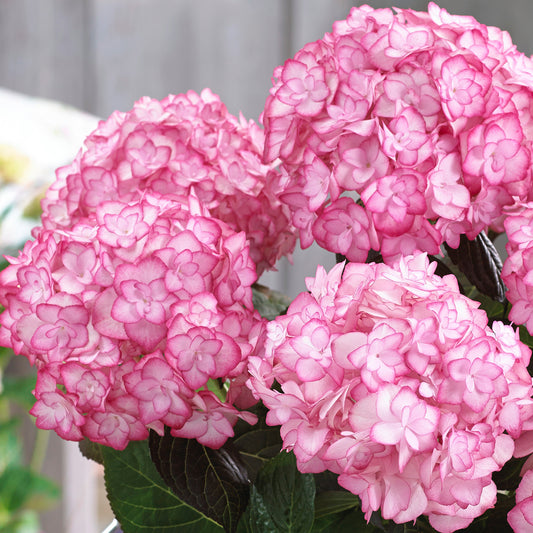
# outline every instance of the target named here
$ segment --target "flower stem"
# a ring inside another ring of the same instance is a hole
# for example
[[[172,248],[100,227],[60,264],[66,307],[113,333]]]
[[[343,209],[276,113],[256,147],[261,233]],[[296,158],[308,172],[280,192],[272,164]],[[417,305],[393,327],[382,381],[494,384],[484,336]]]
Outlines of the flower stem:
[[[34,447],[30,462],[30,468],[35,472],[40,473],[42,469],[46,455],[46,451],[48,446],[49,436],[49,431],[41,430],[37,429]]]

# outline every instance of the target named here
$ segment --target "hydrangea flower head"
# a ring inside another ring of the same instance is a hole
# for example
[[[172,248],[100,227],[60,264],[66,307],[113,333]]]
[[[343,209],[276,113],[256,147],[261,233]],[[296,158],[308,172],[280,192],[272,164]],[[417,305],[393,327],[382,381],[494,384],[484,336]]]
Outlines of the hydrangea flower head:
[[[250,242],[250,253],[259,275],[266,269],[272,269],[277,259],[292,252],[296,242],[287,207],[276,197],[274,165],[261,163],[264,140],[263,132],[256,123],[232,116],[217,95],[206,89],[199,94],[190,91],[185,94],[171,95],[161,101],[144,97],[127,113],[115,112],[87,138],[85,151],[80,153],[72,164],[59,170],[56,180],[43,203],[43,223],[46,228],[70,227],[82,219],[94,216],[96,208],[104,201],[116,200],[122,202],[137,201],[148,193],[164,202],[171,200],[185,205],[192,191],[211,215],[224,221],[235,231],[244,231]],[[135,214],[120,218],[121,232],[128,232],[127,227],[135,224]]]
[[[488,227],[502,232],[501,220],[506,207],[529,198],[531,186],[532,122],[530,114],[533,62],[515,49],[507,33],[483,25],[470,17],[454,16],[430,2],[427,13],[404,9],[373,9],[368,6],[354,7],[346,20],[335,23],[332,30],[320,40],[308,44],[274,71],[274,84],[267,100],[263,118],[266,130],[265,161],[281,160],[282,172],[277,176],[281,198],[290,208],[303,248],[315,241],[328,250],[345,255],[349,261],[360,261],[372,249],[380,251],[388,264],[418,250],[435,255],[444,241],[456,249],[461,233],[472,239]]]
[[[502,272],[502,278],[508,288],[507,297],[512,306],[509,316],[510,320],[518,324],[525,324],[530,334],[533,334],[533,206],[531,202],[517,204],[510,210],[504,224],[508,239],[506,246],[508,256],[504,264]]]
[[[294,450],[300,472],[318,472],[329,470],[339,475],[338,483],[360,497],[367,517],[379,509],[383,518],[402,523],[414,520],[421,514],[428,515],[433,528],[445,533],[463,528],[496,502],[496,486],[490,477],[515,453],[514,440],[531,428],[532,382],[527,370],[531,354],[511,327],[497,322],[489,328],[486,313],[478,308],[479,304],[460,294],[455,277],[434,275],[436,263],[430,263],[424,253],[400,259],[394,268],[384,264],[339,263],[328,274],[320,267],[315,279],[307,279],[308,293],[299,294],[286,313],[268,324],[264,357],[254,356],[249,359],[250,387],[269,409],[267,423],[280,426],[285,450]],[[275,379],[281,390],[270,388]]]
[[[264,329],[263,320],[253,308],[251,286],[258,277],[253,257],[265,268],[292,247],[288,223],[281,208],[268,191],[266,177],[274,169],[259,162],[260,131],[254,123],[239,122],[228,114],[218,98],[208,91],[199,96],[193,93],[159,101],[143,99],[128,113],[115,113],[88,138],[86,151],[80,153],[72,165],[59,170],[57,180],[44,200],[43,226],[34,230],[34,238],[0,275],[0,302],[5,309],[0,317],[0,343],[27,357],[39,369],[33,411],[38,428],[53,429],[64,439],[77,440],[84,438],[122,450],[130,440],[146,439],[150,428],[162,434],[166,425],[174,436],[198,439],[199,443],[216,448],[223,445],[239,417],[253,423],[256,417],[235,407],[249,407],[250,397],[242,387],[247,358],[254,351]]]
[[[516,491],[516,505],[508,514],[508,521],[515,533],[526,533],[533,529],[533,470],[530,469],[525,472],[522,478],[519,486]]]

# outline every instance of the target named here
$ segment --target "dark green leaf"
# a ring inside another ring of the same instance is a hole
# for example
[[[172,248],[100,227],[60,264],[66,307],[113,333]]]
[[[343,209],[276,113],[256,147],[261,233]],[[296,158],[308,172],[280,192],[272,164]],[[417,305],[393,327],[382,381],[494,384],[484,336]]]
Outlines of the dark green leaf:
[[[79,442],[79,448],[82,455],[88,459],[92,460],[99,464],[104,464],[103,451],[103,446],[97,443],[95,443],[85,438]]]
[[[514,457],[506,462],[500,470],[493,473],[493,480],[500,491],[515,491],[521,479],[520,473],[527,457],[519,458],[514,458]]]
[[[277,528],[271,516],[268,508],[262,496],[258,491],[255,486],[252,486],[250,496],[250,501],[249,506],[240,523],[238,533],[242,531],[248,533],[279,533],[280,530]]]
[[[359,499],[353,494],[347,491],[337,490],[339,491],[330,491],[317,494],[315,501],[315,520],[331,514],[336,514],[359,506]]]
[[[384,522],[379,511],[379,510],[372,513],[369,520],[369,524],[373,526],[377,529],[383,531],[385,531]]]
[[[162,478],[181,500],[187,503],[224,527],[227,532],[232,533],[236,531],[238,522],[248,503],[250,484],[246,468],[241,459],[239,453],[228,443],[220,449],[214,450],[203,446],[193,439],[172,438],[168,429],[163,437],[152,431],[150,435],[150,450],[153,461]]]
[[[125,450],[119,451],[106,447],[102,447],[105,470],[105,481],[109,503],[116,517],[125,533],[172,533],[177,532],[190,533],[222,533],[223,529],[217,524],[179,499],[162,480],[151,459],[147,441],[131,442]]]
[[[334,514],[329,514],[315,520],[311,533],[380,533],[381,530],[371,524],[367,524],[362,511],[358,508]]]
[[[282,293],[269,289],[269,288],[259,284],[255,284],[252,286],[253,302],[254,307],[262,317],[268,320],[272,320],[278,316],[285,313],[291,302],[290,298]]]
[[[336,258],[336,263],[343,263],[341,262],[346,261],[346,257],[342,254],[338,253],[335,254]]]
[[[497,301],[481,293],[477,290],[472,290],[468,295],[469,298],[477,301],[480,303],[480,308],[486,312],[491,325],[494,320],[508,322],[507,317],[508,312],[507,305]]]
[[[502,262],[500,257],[496,249],[493,244],[483,231],[473,240],[469,240],[465,235],[461,235],[459,247],[455,250],[445,243],[445,247],[450,258],[466,276],[470,282],[474,284],[479,291],[500,302],[504,302],[506,289],[501,278]]]
[[[249,531],[253,533],[305,533],[311,530],[314,519],[314,507],[315,487],[313,474],[302,474],[297,470],[295,456],[291,453],[280,453],[266,464],[259,472],[250,499],[250,505],[247,512]]]
[[[253,426],[239,419],[234,429],[236,435],[232,440],[233,445],[240,453],[241,458],[246,466],[250,480],[254,483],[258,470],[269,460],[274,457],[280,452],[282,445],[279,426],[268,426],[265,421],[267,410],[260,402],[250,410],[258,416],[258,422]]]
[[[380,252],[370,249],[368,253],[366,261],[366,263],[383,263],[383,258]],[[339,262],[338,259],[339,259],[345,256],[341,256],[336,258],[338,263]]]
[[[338,491],[344,492],[348,495],[352,495],[348,491],[344,490],[339,486],[338,481],[338,475],[326,470],[326,471],[315,474],[314,475],[316,490],[317,495],[323,492]]]

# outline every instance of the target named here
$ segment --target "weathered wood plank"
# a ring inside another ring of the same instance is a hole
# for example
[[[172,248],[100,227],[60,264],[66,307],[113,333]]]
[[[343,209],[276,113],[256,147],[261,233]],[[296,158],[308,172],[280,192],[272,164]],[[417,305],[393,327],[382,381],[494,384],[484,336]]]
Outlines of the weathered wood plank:
[[[95,111],[105,116],[115,109],[129,109],[135,100],[144,95],[161,98],[170,93],[179,93],[191,89],[198,91],[207,86],[219,94],[232,113],[242,112],[250,118],[256,118],[262,109],[267,93],[273,68],[284,59],[284,0],[251,0],[244,2],[235,0],[125,0],[93,0],[93,22],[91,38],[94,56],[94,72],[98,78]]]
[[[84,104],[84,33],[84,0],[1,0],[0,5],[0,86],[32,95],[52,98],[81,108]]]

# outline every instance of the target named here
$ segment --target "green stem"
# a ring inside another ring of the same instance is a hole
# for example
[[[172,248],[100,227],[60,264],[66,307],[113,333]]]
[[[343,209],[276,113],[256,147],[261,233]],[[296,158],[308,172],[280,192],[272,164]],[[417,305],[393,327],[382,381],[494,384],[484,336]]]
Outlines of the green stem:
[[[226,401],[227,391],[224,387],[224,385],[219,379],[215,379],[211,378],[213,379],[209,379],[205,387],[212,392],[223,402]]]
[[[9,420],[10,416],[9,402],[1,397],[1,389],[0,391],[0,422],[5,422]],[[1,384],[0,382],[0,386],[1,388]]]
[[[39,473],[41,472],[46,456],[46,451],[48,446],[49,436],[49,431],[37,429],[34,447],[32,455],[30,462],[30,467],[34,472]]]

